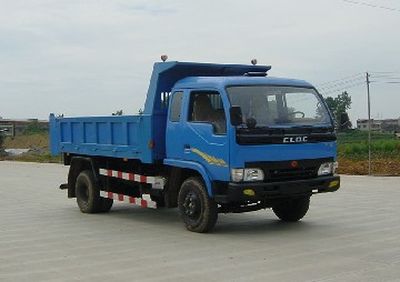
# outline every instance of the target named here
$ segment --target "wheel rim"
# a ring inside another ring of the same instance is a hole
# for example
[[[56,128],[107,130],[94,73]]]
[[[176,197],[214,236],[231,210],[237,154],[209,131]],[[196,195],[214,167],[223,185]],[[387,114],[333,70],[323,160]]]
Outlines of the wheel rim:
[[[185,215],[186,216],[192,220],[196,220],[199,219],[201,212],[201,202],[197,194],[193,192],[189,192],[185,197],[183,203],[183,211]]]

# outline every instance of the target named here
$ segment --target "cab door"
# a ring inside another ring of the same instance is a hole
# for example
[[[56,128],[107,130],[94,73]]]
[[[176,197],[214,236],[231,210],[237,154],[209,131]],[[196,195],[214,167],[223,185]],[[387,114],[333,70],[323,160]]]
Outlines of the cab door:
[[[174,91],[172,94],[171,99],[168,116],[166,132],[166,150],[167,158],[174,159],[183,159],[183,145],[182,136],[183,120],[182,116],[184,100],[184,91]]]
[[[182,151],[184,160],[197,162],[203,165],[214,180],[229,181],[230,176],[229,167],[229,144],[227,134],[227,120],[225,111],[223,101],[219,92],[214,90],[199,90],[189,92],[185,101],[186,107],[184,118],[185,121],[182,128],[181,136],[183,143]]]

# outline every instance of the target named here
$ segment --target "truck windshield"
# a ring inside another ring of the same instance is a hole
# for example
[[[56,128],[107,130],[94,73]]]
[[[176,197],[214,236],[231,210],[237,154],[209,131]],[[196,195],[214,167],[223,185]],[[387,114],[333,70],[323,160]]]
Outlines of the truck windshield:
[[[326,108],[317,94],[315,90],[307,88],[272,86],[232,86],[227,88],[228,95],[232,106],[240,106],[243,118],[243,123],[250,127],[277,127],[282,126],[286,127],[319,126],[331,126],[331,122],[329,114]]]

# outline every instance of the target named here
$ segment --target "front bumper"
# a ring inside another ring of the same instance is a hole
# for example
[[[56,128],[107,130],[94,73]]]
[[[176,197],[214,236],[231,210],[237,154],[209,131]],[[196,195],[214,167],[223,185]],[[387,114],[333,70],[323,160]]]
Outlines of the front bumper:
[[[221,193],[216,193],[215,198],[216,202],[222,204],[233,203],[256,202],[262,200],[267,200],[277,198],[287,198],[305,195],[310,195],[316,193],[320,193],[333,192],[338,190],[340,186],[340,176],[326,176],[311,179],[290,181],[266,183],[228,183],[227,188]]]

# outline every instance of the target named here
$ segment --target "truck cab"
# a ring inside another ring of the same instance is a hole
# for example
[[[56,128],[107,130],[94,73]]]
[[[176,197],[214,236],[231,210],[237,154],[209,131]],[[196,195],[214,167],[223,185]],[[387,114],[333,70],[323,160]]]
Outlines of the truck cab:
[[[335,191],[339,186],[338,176],[334,176],[336,164],[336,138],[332,119],[323,99],[312,85],[304,81],[268,77],[265,73],[254,73],[240,76],[220,77],[191,77],[178,81],[172,90],[166,128],[166,154],[165,165],[184,166],[192,165],[202,171],[210,194],[222,205],[227,204],[238,207],[249,202],[284,197],[288,195],[330,191]]]

